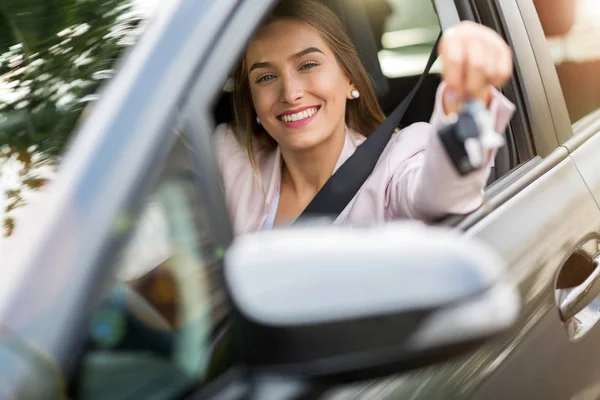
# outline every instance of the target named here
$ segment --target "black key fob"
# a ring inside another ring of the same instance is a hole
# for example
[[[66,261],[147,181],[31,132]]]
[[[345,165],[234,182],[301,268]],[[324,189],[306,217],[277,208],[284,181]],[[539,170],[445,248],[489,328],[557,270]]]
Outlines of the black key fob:
[[[443,145],[457,172],[463,177],[482,167],[482,150],[480,140],[480,127],[478,126],[475,113],[477,112],[476,107],[466,106],[458,115],[455,121],[441,128],[438,133]]]

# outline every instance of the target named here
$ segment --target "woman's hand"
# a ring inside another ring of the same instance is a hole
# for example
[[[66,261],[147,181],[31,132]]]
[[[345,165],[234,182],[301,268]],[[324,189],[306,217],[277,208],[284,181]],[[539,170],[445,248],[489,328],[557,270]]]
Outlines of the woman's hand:
[[[444,110],[447,114],[459,111],[464,101],[469,99],[476,98],[489,105],[491,93],[491,85],[498,88],[506,83],[512,74],[513,66],[511,49],[499,35],[488,27],[469,21],[465,21],[445,31],[439,44],[438,53],[442,58],[442,79],[447,84],[443,99]]]

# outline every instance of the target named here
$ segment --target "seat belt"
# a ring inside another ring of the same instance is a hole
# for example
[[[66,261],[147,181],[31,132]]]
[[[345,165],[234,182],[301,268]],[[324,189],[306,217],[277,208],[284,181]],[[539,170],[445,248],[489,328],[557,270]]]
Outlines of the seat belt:
[[[312,217],[337,217],[352,200],[374,169],[381,155],[396,129],[400,124],[415,95],[419,89],[437,57],[437,48],[441,37],[441,33],[434,45],[425,69],[413,89],[382,123],[355,151],[338,169],[328,180],[301,214],[297,221]]]

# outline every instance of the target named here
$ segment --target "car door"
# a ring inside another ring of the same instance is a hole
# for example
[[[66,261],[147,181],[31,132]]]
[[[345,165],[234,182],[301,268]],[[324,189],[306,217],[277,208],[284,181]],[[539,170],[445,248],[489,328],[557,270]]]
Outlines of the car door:
[[[556,133],[560,143],[566,148],[597,204],[600,204],[600,161],[598,156],[600,149],[600,78],[598,71],[600,60],[597,52],[600,24],[597,19],[600,9],[597,2],[579,0],[564,4],[547,4],[536,0],[533,5],[526,2],[519,4],[523,14],[530,16],[532,22],[527,25],[528,32],[537,37],[534,48],[546,91],[548,101],[553,110],[553,119],[557,129]],[[594,399],[600,397],[600,381],[594,372],[600,368],[600,364],[594,356],[597,343],[590,339],[586,346],[589,354],[579,360],[568,358],[567,370],[562,380],[566,381],[580,379],[578,374],[591,376],[581,386],[575,387],[571,399]],[[598,291],[591,287],[591,294],[597,297]],[[598,308],[593,308],[594,316],[599,312]],[[539,23],[533,16],[539,16]]]
[[[600,362],[594,350],[600,345],[600,329],[596,326],[600,317],[597,300],[591,296],[570,315],[559,311],[559,304],[565,305],[565,297],[592,275],[596,268],[592,258],[597,253],[600,222],[597,205],[590,193],[600,182],[595,165],[592,131],[600,127],[592,114],[574,127],[588,132],[584,136],[572,139],[561,146],[566,113],[562,96],[557,99],[552,97],[558,88],[548,88],[548,65],[541,63],[540,51],[546,51],[545,60],[551,60],[535,10],[530,1],[455,1],[460,16],[486,24],[502,34],[512,47],[515,60],[515,76],[504,89],[504,93],[518,108],[511,124],[517,142],[526,143],[530,139],[536,156],[515,168],[487,190],[485,204],[477,211],[457,223],[468,235],[483,239],[505,258],[509,266],[508,278],[517,284],[521,291],[523,306],[521,318],[512,331],[464,358],[409,374],[371,383],[367,386],[337,393],[340,398],[358,398],[362,397],[416,399],[452,398],[499,399],[564,399],[597,398]],[[571,147],[579,143],[579,147],[574,153]],[[556,102],[563,101],[562,112]],[[559,83],[554,72],[554,83]]]
[[[522,317],[513,330],[469,356],[453,362],[420,370],[414,373],[366,384],[360,383],[328,393],[333,398],[531,398],[567,398],[578,388],[595,379],[594,372],[580,371],[578,377],[565,386],[560,378],[566,367],[562,360],[568,360],[570,371],[578,361],[589,368],[597,363],[587,350],[598,341],[600,333],[593,329],[584,337],[574,343],[568,334],[574,325],[561,321],[556,298],[563,295],[555,290],[557,278],[563,270],[560,289],[569,289],[570,278],[580,272],[576,257],[591,246],[587,242],[579,243],[600,228],[600,212],[566,148],[559,145],[549,103],[523,19],[516,1],[501,1],[498,7],[485,3],[474,9],[466,2],[457,1],[455,5],[440,1],[435,3],[440,20],[446,21],[467,11],[479,20],[486,11],[492,17],[485,22],[505,35],[514,50],[516,70],[515,77],[505,89],[506,94],[519,107],[511,126],[521,159],[515,167],[488,189],[485,204],[477,211],[458,223],[459,228],[488,242],[510,265],[508,277],[520,287],[524,305]],[[221,57],[207,59],[203,71],[191,92],[189,107],[194,110],[188,122],[205,144],[214,128],[210,106],[214,103],[243,46],[259,19],[251,19],[258,14],[246,14],[238,20],[235,16],[214,45],[215,53]],[[533,149],[533,157],[526,158],[528,147]],[[253,7],[264,3],[253,0]],[[240,2],[240,10],[246,6],[246,2]],[[509,385],[506,380],[517,383]]]
[[[598,272],[597,265],[592,259],[598,251],[597,237],[599,226],[592,202],[572,197],[574,202],[550,209],[554,219],[560,219],[560,225],[540,232],[545,247],[549,238],[564,235],[559,239],[562,250],[546,248],[534,263],[547,260],[553,253],[557,257],[553,264],[547,264],[549,280],[536,282],[540,289],[543,281],[547,294],[554,292],[554,301],[543,302],[548,312],[539,318],[539,327],[532,329],[530,334],[523,338],[523,346],[508,357],[504,365],[477,393],[476,397],[491,398],[490,393],[504,394],[507,398],[522,397],[569,399],[593,399],[599,396],[600,362],[595,351],[600,343],[600,332],[597,324],[600,317],[597,298],[600,293],[590,282]],[[586,189],[591,192],[597,206],[598,171],[596,158],[598,138],[590,125],[595,122],[594,112],[600,105],[594,55],[586,54],[584,41],[593,38],[594,27],[598,27],[597,19],[589,18],[598,7],[596,2],[576,2],[508,1],[499,3],[499,13],[505,21],[518,13],[522,18],[531,48],[529,54],[535,57],[535,67],[539,72],[556,139],[569,154],[566,162],[573,165],[573,171],[582,178]],[[571,313],[564,313],[565,300],[561,291],[572,290],[588,291],[588,297]],[[554,201],[546,197],[536,197],[531,199],[541,209]],[[563,33],[568,39],[560,39],[562,26],[574,24]],[[582,46],[584,51],[572,51],[569,46]],[[514,30],[507,21],[509,35]],[[557,302],[561,304],[561,313],[557,312]],[[522,62],[517,52],[517,63]],[[580,253],[591,256],[581,258]],[[571,121],[576,122],[571,131]],[[531,110],[529,114],[534,115],[537,111]]]

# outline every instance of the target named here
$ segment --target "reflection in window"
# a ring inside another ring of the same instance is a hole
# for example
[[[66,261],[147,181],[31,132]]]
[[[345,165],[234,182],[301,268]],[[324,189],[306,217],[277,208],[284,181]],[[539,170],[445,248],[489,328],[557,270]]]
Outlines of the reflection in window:
[[[600,3],[596,0],[533,0],[536,7],[558,75],[572,123],[600,107],[600,41]]]
[[[26,1],[20,0],[2,0],[0,10],[0,230],[0,238],[11,235],[18,225],[20,211],[47,181],[54,179],[56,169],[78,122],[98,97],[99,89],[113,76],[117,59],[138,40],[147,23],[148,12],[141,7],[147,0]]]
[[[214,243],[199,193],[188,175],[169,171],[147,202],[119,264],[116,281],[92,319],[88,343],[83,360],[79,399],[119,399],[124,398],[165,399],[172,398],[193,385],[204,382],[220,373],[214,369],[227,368],[228,347],[222,331],[216,332],[227,313],[224,290],[220,280],[219,269],[223,253]]]

